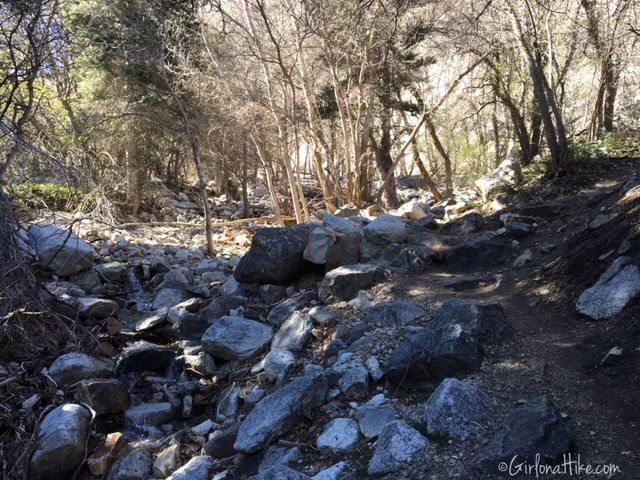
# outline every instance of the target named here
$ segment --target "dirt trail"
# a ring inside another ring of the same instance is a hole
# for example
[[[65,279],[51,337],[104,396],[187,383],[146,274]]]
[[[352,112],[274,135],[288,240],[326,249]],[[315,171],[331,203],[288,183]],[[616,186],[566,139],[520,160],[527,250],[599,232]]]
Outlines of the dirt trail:
[[[517,254],[495,269],[471,274],[452,274],[444,271],[404,277],[393,287],[393,295],[422,303],[440,302],[452,297],[464,297],[486,302],[501,302],[514,332],[507,341],[488,350],[481,371],[476,377],[479,384],[507,406],[516,404],[518,400],[544,395],[550,398],[570,417],[575,433],[576,444],[575,453],[580,454],[583,464],[617,464],[623,472],[614,478],[640,479],[640,348],[640,309],[637,301],[617,318],[601,322],[588,322],[575,313],[575,297],[557,295],[557,286],[565,279],[550,274],[548,266],[569,253],[572,247],[572,233],[577,232],[618,196],[610,194],[638,168],[634,165],[622,165],[611,170],[590,189],[583,203],[571,195],[554,201],[565,214],[542,221],[536,234],[522,241],[516,249]],[[533,261],[523,268],[512,268],[513,260],[527,248],[533,251]],[[616,256],[599,260],[596,254],[592,265],[585,265],[584,269],[604,270]],[[625,354],[621,357],[610,357],[603,364],[602,360],[610,349],[617,346],[623,347]],[[542,254],[541,246],[554,244],[550,253]],[[576,478],[599,478],[585,476]]]

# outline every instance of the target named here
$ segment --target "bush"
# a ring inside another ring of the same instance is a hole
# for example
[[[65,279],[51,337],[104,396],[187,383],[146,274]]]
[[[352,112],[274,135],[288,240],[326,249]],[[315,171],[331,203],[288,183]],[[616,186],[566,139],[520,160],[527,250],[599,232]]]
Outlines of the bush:
[[[77,202],[77,196],[75,191],[66,186],[54,184],[30,183],[12,184],[7,190],[15,207],[26,209],[72,210]]]

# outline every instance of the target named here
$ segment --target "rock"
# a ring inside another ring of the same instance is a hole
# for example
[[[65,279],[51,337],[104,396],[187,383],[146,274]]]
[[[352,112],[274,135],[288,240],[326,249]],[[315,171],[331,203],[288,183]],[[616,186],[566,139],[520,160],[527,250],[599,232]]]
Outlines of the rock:
[[[205,284],[222,283],[226,283],[227,277],[223,272],[219,271],[210,271],[202,274],[201,276],[200,283]]]
[[[164,478],[170,475],[176,468],[180,460],[180,444],[174,443],[160,451],[154,461],[152,469],[153,475],[160,478]]]
[[[506,334],[508,328],[502,307],[498,303],[485,304],[463,299],[451,299],[438,311],[429,325],[421,332],[410,337],[396,348],[390,356],[386,372],[387,377],[396,382],[419,383],[425,381],[438,381],[448,376],[477,371],[480,367],[482,356],[482,342],[494,341]]]
[[[106,282],[115,283],[122,285],[127,285],[129,278],[129,272],[126,264],[118,262],[111,262],[98,265],[95,268],[97,272]]]
[[[161,325],[166,321],[167,317],[168,309],[165,307],[152,312],[147,316],[138,321],[135,326],[135,331],[139,332],[143,332],[151,330]]]
[[[216,368],[215,359],[210,355],[204,352],[199,352],[198,354],[192,355],[185,355],[177,357],[178,361],[183,363],[185,366],[194,370],[203,376],[213,376],[216,372]]]
[[[106,480],[147,480],[151,474],[152,466],[152,458],[148,451],[143,449],[138,449],[124,456],[113,465]]]
[[[113,316],[117,316],[120,310],[118,305],[115,301],[111,300],[92,297],[83,297],[77,299],[78,305],[78,310],[85,318],[94,318],[100,320]]]
[[[91,423],[91,414],[89,410],[79,405],[71,404],[64,404],[50,411],[40,423],[34,452],[29,463],[29,478],[33,480],[66,480],[72,477],[85,458],[85,446]]]
[[[116,371],[117,375],[123,375],[131,373],[138,373],[148,371],[159,373],[165,372],[174,359],[174,352],[168,348],[164,348],[149,342],[143,341],[139,341],[123,350],[118,359],[116,366]]]
[[[297,311],[315,299],[315,294],[310,291],[305,291],[286,300],[272,308],[267,317],[267,323],[275,327],[279,327]]]
[[[189,295],[183,288],[172,288],[166,287],[164,288],[160,288],[155,295],[151,305],[152,310],[156,310],[165,307],[171,307],[180,303],[188,299]]]
[[[395,415],[392,407],[385,405],[372,405],[367,403],[357,408],[356,415],[360,429],[364,436],[368,439],[372,439],[378,437],[386,425],[395,420]]]
[[[471,384],[452,378],[447,378],[441,383],[428,400],[425,407],[425,422],[429,434],[456,439],[464,441],[471,437],[482,437],[486,432],[485,424],[488,418],[495,413],[495,402],[489,397]]]
[[[618,257],[593,286],[582,293],[577,302],[576,307],[578,312],[595,320],[608,319],[621,312],[624,308],[640,291],[640,269],[635,265],[630,265],[630,257]]]
[[[174,418],[173,407],[171,403],[165,402],[159,403],[144,403],[127,409],[124,414],[125,419],[131,424],[136,425],[145,425],[158,426],[169,422]]]
[[[336,318],[337,314],[335,310],[330,307],[324,308],[316,306],[309,310],[309,314],[316,323],[322,325]]]
[[[232,275],[226,279],[225,283],[221,286],[221,291],[223,295],[232,296],[242,296],[242,289],[240,285],[236,279]]]
[[[365,364],[371,378],[376,382],[382,379],[384,373],[381,369],[379,362],[377,358],[372,356],[366,360]]]
[[[531,224],[519,221],[512,221],[505,226],[505,237],[512,239],[521,239],[526,237],[534,233],[534,229]]]
[[[293,427],[301,417],[309,416],[325,401],[328,389],[326,378],[322,374],[314,377],[304,377],[294,380],[260,401],[247,416],[240,426],[234,448],[244,453],[252,453],[262,448]]]
[[[343,461],[321,471],[312,477],[311,476],[311,480],[337,480],[342,477],[340,476],[347,471],[348,464]]]
[[[422,229],[433,230],[437,230],[440,228],[440,224],[436,221],[436,216],[431,213],[428,213],[421,219],[414,224],[415,227]]]
[[[199,262],[195,269],[195,272],[197,275],[201,275],[205,273],[218,271],[219,267],[219,263],[216,259],[206,258]]]
[[[612,213],[610,214],[600,214],[595,217],[588,225],[590,229],[594,230],[600,227],[609,223],[609,222],[617,217],[617,213]]]
[[[86,292],[90,292],[96,288],[102,286],[102,279],[94,269],[90,269],[85,271],[78,275],[73,277],[73,280],[75,284]]]
[[[263,301],[268,305],[274,304],[284,298],[286,294],[286,288],[282,286],[278,285],[273,285],[267,284],[259,286],[259,294]]]
[[[263,363],[265,373],[270,381],[275,382],[278,386],[283,383],[290,368],[295,362],[295,356],[290,351],[278,348],[273,348],[265,357]]]
[[[533,253],[530,249],[526,249],[514,262],[513,266],[515,267],[513,268],[519,268],[523,267],[532,261],[533,257]]]
[[[272,445],[267,449],[259,466],[259,474],[279,466],[286,466],[297,461],[300,457],[300,451],[298,447],[289,448],[276,445]]]
[[[235,309],[241,306],[246,302],[246,298],[239,296],[232,296],[222,295],[215,298],[205,307],[198,312],[198,317],[209,323],[210,323],[219,318],[229,314],[230,310]]]
[[[123,383],[116,379],[92,379],[81,381],[78,386],[78,398],[89,405],[95,411],[97,415],[118,414],[124,412],[128,407],[130,403],[130,397],[127,388]]]
[[[208,419],[203,422],[191,428],[191,432],[196,435],[200,436],[204,436],[208,434],[212,428],[213,428],[214,424],[210,419]]]
[[[423,207],[423,203],[416,199],[413,199],[399,207],[398,209],[393,212],[395,215],[417,221],[427,217],[427,213],[425,211]]]
[[[93,247],[68,230],[63,229],[50,225],[34,225],[29,232],[38,256],[38,261],[41,266],[50,269],[58,275],[65,277],[75,275],[92,267],[95,251]]]
[[[108,434],[106,438],[93,452],[87,460],[87,465],[91,473],[96,476],[103,476],[108,473],[114,461],[127,446],[127,441],[123,434],[118,432]]]
[[[213,324],[205,333],[202,338],[203,348],[212,355],[227,360],[242,360],[251,358],[265,347],[270,340],[273,334],[271,327],[256,321],[236,316],[226,316],[218,319]]]
[[[516,160],[504,160],[498,167],[475,182],[475,186],[481,195],[484,203],[493,199],[499,194],[508,192],[514,185],[520,168]]]
[[[291,228],[271,228],[258,230],[253,238],[250,250],[242,259],[234,271],[234,278],[241,283],[254,283],[284,285],[293,280],[308,267],[303,257],[312,226],[307,225],[299,225]]]
[[[377,245],[386,245],[390,243],[403,243],[407,238],[406,224],[399,218],[391,215],[382,215],[364,227],[364,233],[367,240]]]
[[[209,480],[209,471],[213,466],[213,458],[204,455],[194,457],[172,474],[167,480]]]
[[[223,431],[219,431],[212,433],[209,440],[204,447],[204,452],[208,455],[215,459],[221,459],[230,457],[239,452],[233,446],[236,440],[240,424],[237,424]]]
[[[327,249],[325,266],[326,272],[343,265],[350,265],[359,263],[360,259],[360,253],[362,238],[362,232],[349,233],[341,234],[335,237],[333,242],[329,243]]]
[[[407,325],[412,324],[418,319],[426,315],[426,311],[417,305],[413,303],[402,301],[395,301],[391,302],[378,304],[364,312],[361,316],[363,320],[373,323],[379,326]]]
[[[367,394],[369,387],[369,373],[362,361],[349,352],[342,352],[339,356],[337,361],[327,372],[328,379],[331,386],[338,386],[341,391],[349,398],[358,398]]]
[[[451,235],[467,235],[480,230],[484,224],[484,218],[480,213],[471,212],[445,225],[443,229],[446,234]]]
[[[330,244],[334,243],[335,236],[336,234],[325,228],[318,227],[311,231],[308,242],[303,254],[303,258],[308,261],[315,264],[325,264],[327,259],[327,252]]]
[[[221,392],[216,409],[216,421],[222,422],[228,418],[234,418],[238,411],[240,404],[240,396],[241,390],[237,385],[233,384]]]
[[[335,453],[351,450],[357,443],[359,439],[359,430],[358,425],[354,420],[347,418],[338,418],[331,421],[325,428],[323,432],[318,438],[316,444],[317,448],[322,449],[328,449]]]
[[[377,266],[365,264],[358,264],[339,267],[327,273],[318,288],[318,293],[321,300],[325,303],[329,303],[342,300],[349,300],[356,296],[360,290],[365,290],[384,280],[384,271]]]
[[[571,435],[568,424],[550,400],[544,398],[535,400],[517,408],[508,415],[500,429],[493,438],[479,454],[471,460],[471,466],[474,471],[490,474],[504,473],[498,470],[498,465],[502,462],[509,462],[516,456],[518,463],[522,462],[546,464],[555,464],[570,448],[572,444]]]
[[[313,329],[313,322],[309,315],[298,312],[296,312],[285,321],[273,338],[272,345],[272,349],[282,349],[297,352],[303,349]]]
[[[350,220],[325,213],[323,216],[323,225],[330,230],[344,235],[353,234],[358,234],[361,238],[363,235],[363,230],[361,226]]]
[[[259,473],[259,474],[251,477],[247,480],[308,480],[311,478],[284,465],[277,466]]]
[[[49,368],[49,374],[55,381],[58,385],[63,386],[69,385],[88,378],[101,378],[113,376],[113,363],[109,360],[100,359],[78,352],[73,352],[62,355],[55,360]]]
[[[416,454],[426,448],[428,443],[424,437],[417,431],[398,419],[386,425],[379,436],[374,454],[369,463],[368,468],[369,475],[379,475],[394,472],[413,459]]]

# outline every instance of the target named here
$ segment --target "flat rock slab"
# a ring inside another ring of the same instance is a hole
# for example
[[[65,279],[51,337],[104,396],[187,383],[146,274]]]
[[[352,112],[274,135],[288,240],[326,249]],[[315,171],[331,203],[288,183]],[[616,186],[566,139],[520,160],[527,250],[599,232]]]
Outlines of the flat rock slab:
[[[112,361],[104,359],[100,359],[78,352],[71,352],[63,355],[57,358],[49,368],[49,375],[60,385],[69,385],[88,378],[101,378],[112,377],[114,366]]]
[[[466,441],[469,437],[480,437],[486,434],[485,422],[495,413],[495,402],[487,395],[471,384],[452,378],[447,378],[441,383],[428,400],[425,407],[425,423],[429,434]]]
[[[91,414],[88,409],[76,404],[64,404],[54,409],[46,415],[39,427],[36,446],[29,464],[30,480],[67,480],[72,477],[77,469],[83,461],[85,456],[85,444],[89,432],[91,420]]]
[[[428,444],[427,440],[416,430],[410,427],[401,421],[397,420],[388,424],[383,430],[379,436],[374,454],[369,463],[368,468],[369,475],[378,475],[390,473],[398,470],[405,464],[411,461],[417,453],[425,449]]]
[[[576,307],[578,312],[595,320],[601,320],[610,318],[622,311],[629,301],[640,293],[640,270],[637,265],[629,265],[630,257],[619,257],[611,265],[594,286],[584,291],[577,301]]]
[[[273,334],[272,328],[260,322],[236,316],[226,316],[218,319],[207,329],[202,338],[203,348],[212,355],[227,360],[239,360],[251,358],[265,347],[271,339]]]
[[[368,264],[355,264],[342,266],[332,270],[327,273],[318,288],[319,298],[325,303],[330,303],[343,300],[346,301],[350,300],[356,296],[360,290],[367,290],[385,279],[384,270],[377,266]]]
[[[294,380],[260,401],[248,415],[240,426],[234,448],[244,453],[253,453],[264,447],[270,442],[275,440],[290,429],[303,417],[308,417],[313,414],[315,409],[323,404],[326,398],[328,388],[326,379],[322,374],[312,377],[304,377]]]

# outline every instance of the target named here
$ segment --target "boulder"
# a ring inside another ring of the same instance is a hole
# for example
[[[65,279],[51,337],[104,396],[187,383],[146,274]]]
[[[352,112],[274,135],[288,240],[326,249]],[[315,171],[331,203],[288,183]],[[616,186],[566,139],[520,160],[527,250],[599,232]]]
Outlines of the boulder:
[[[182,288],[174,287],[163,287],[157,291],[152,301],[151,308],[154,310],[160,309],[164,307],[171,307],[180,303],[188,299],[190,296],[187,291]]]
[[[279,327],[297,311],[300,310],[316,298],[315,293],[311,291],[305,291],[285,300],[272,308],[267,317],[267,323],[275,327]]]
[[[66,480],[73,477],[75,472],[84,460],[86,440],[90,432],[91,416],[89,410],[79,405],[71,404],[64,404],[50,411],[40,423],[34,451],[29,463],[29,478],[33,480]]]
[[[504,313],[500,304],[485,304],[463,299],[452,299],[445,303],[425,329],[410,337],[396,348],[390,356],[385,374],[394,382],[419,383],[426,381],[438,381],[449,376],[477,371],[480,367],[483,352],[482,347],[483,342],[494,341],[506,334],[508,329]]]
[[[116,369],[116,373],[119,375],[149,371],[159,373],[165,372],[174,359],[175,355],[171,349],[162,347],[152,343],[144,341],[139,341],[124,349],[117,360]]]
[[[214,463],[212,458],[208,456],[197,456],[192,458],[183,466],[174,472],[171,476],[167,477],[167,480],[209,480],[209,473]]]
[[[360,290],[364,290],[369,288],[384,280],[384,271],[378,266],[366,264],[357,264],[355,265],[348,265],[339,267],[327,273],[318,288],[318,294],[321,300],[325,303],[330,303],[342,300],[349,300],[355,297]]]
[[[631,300],[640,293],[640,270],[638,266],[629,264],[631,260],[629,257],[618,257],[594,285],[582,293],[577,302],[576,307],[578,312],[595,320],[608,319],[621,312],[627,304]]]
[[[138,449],[127,454],[118,460],[112,467],[106,480],[146,480],[151,476],[152,470],[152,459],[150,453],[144,449]]]
[[[118,315],[120,309],[117,303],[112,300],[93,297],[83,297],[77,299],[79,313],[87,318],[92,318],[100,320],[113,316]]]
[[[215,459],[221,459],[230,457],[239,452],[233,446],[236,440],[240,424],[237,424],[224,430],[217,431],[211,434],[207,442],[204,447],[204,452],[208,455]]]
[[[398,216],[407,218],[411,220],[418,221],[428,216],[424,209],[424,203],[416,199],[413,199],[405,203],[398,208],[393,213]]]
[[[277,445],[271,445],[266,451],[260,464],[259,468],[259,472],[264,472],[279,466],[286,466],[300,459],[300,449],[297,447],[293,447],[289,448]]]
[[[368,471],[369,475],[380,475],[395,472],[405,464],[413,460],[416,455],[427,447],[428,443],[426,439],[416,430],[410,427],[401,421],[395,420],[387,425],[382,431],[379,436],[374,454],[371,459],[368,466]]]
[[[306,262],[302,257],[309,238],[310,232],[312,227],[308,225],[299,225],[291,228],[271,228],[258,230],[253,239],[250,250],[242,259],[234,271],[234,276],[240,283],[254,283],[284,285],[293,280],[307,268]]]
[[[265,304],[270,305],[274,304],[278,302],[283,299],[286,295],[286,288],[283,286],[266,284],[259,287],[259,294]]]
[[[328,229],[318,227],[311,231],[306,247],[303,254],[303,258],[314,264],[325,264],[327,259],[327,252],[330,244],[334,243],[336,234]]]
[[[356,357],[350,352],[344,352],[339,355],[338,359],[332,367],[328,370],[327,375],[329,382],[331,386],[337,386],[343,394],[350,398],[358,398],[364,396],[368,393],[369,385],[369,375],[368,370],[362,361]]]
[[[489,397],[473,385],[453,378],[447,378],[441,383],[428,400],[425,407],[425,423],[429,434],[456,439],[464,441],[471,437],[480,437],[486,434],[486,422],[495,412],[495,402]]]
[[[471,460],[472,469],[478,472],[490,474],[505,474],[499,468],[499,464],[503,462],[509,463],[513,458],[517,457],[518,463],[524,462],[546,464],[554,464],[571,448],[572,442],[571,433],[567,422],[562,416],[553,403],[544,398],[540,398],[530,402],[522,407],[517,408],[508,415],[500,429],[493,438],[479,454]]]
[[[267,377],[270,381],[276,382],[277,386],[283,383],[290,368],[295,362],[295,357],[290,351],[278,348],[274,348],[266,355],[263,361],[264,370]]]
[[[323,225],[330,230],[344,235],[351,234],[355,233],[362,237],[363,233],[362,227],[356,223],[350,220],[325,213],[323,216]]]
[[[92,267],[95,251],[93,247],[68,230],[49,225],[34,225],[29,232],[38,256],[38,261],[41,266],[50,269],[58,275],[65,277],[78,274]]]
[[[118,262],[110,262],[103,264],[97,265],[95,269],[100,276],[107,282],[111,283],[115,283],[123,285],[127,285],[129,278],[129,272],[126,264]]]
[[[265,347],[271,339],[273,334],[271,327],[256,321],[236,316],[226,316],[218,319],[207,330],[202,337],[203,348],[213,356],[227,360],[242,360],[251,358]]]
[[[130,397],[127,387],[123,383],[116,379],[92,379],[81,381],[78,386],[78,398],[89,405],[95,411],[97,415],[118,414],[124,412],[128,407],[130,403]]]
[[[244,453],[252,453],[264,447],[270,442],[288,431],[303,417],[312,415],[318,407],[325,403],[328,388],[326,379],[322,374],[313,377],[307,376],[292,381],[260,401],[247,416],[240,426],[234,448]]]
[[[475,182],[475,185],[481,196],[484,202],[494,199],[498,195],[509,191],[515,184],[520,167],[517,160],[504,160],[498,167]]]
[[[56,359],[49,368],[49,375],[55,380],[57,384],[63,386],[70,385],[84,379],[97,377],[101,378],[113,376],[113,364],[110,360],[100,359],[78,352],[72,352],[61,356]]]
[[[273,337],[272,348],[279,349],[289,350],[293,352],[297,352],[302,350],[309,338],[313,329],[313,323],[312,318],[308,315],[300,312],[296,312],[287,319],[280,327],[278,331]]]
[[[422,308],[414,303],[402,301],[395,301],[391,302],[383,303],[378,304],[367,310],[361,315],[361,319],[379,326],[386,326],[407,325],[412,324],[416,319],[426,316],[426,311]]]
[[[391,243],[403,243],[407,238],[406,224],[399,218],[391,215],[382,215],[364,227],[364,233],[367,240],[377,245],[385,245]]]
[[[223,422],[227,419],[231,419],[235,417],[240,406],[240,396],[241,392],[240,387],[235,384],[231,384],[220,393],[216,408],[216,421]]]
[[[377,438],[386,425],[395,420],[395,415],[392,407],[385,405],[370,404],[368,403],[357,408],[356,415],[360,429],[364,436],[368,439]]]
[[[359,430],[358,425],[354,420],[347,418],[338,418],[331,421],[325,428],[323,432],[318,438],[316,442],[317,448],[330,450],[335,453],[347,451],[353,449],[359,440]]]
[[[447,265],[448,269],[454,272],[477,271],[484,270],[498,265],[503,262],[505,257],[509,252],[509,246],[510,242],[504,238],[497,237],[494,232],[485,232],[466,239],[462,243],[451,246],[444,250],[444,258]]]
[[[360,260],[360,251],[363,233],[359,232],[341,234],[335,237],[333,242],[328,245],[325,264],[326,272],[343,265],[357,264]]]
[[[157,455],[153,463],[153,473],[155,477],[164,478],[170,475],[176,468],[180,460],[180,446],[177,442],[172,444],[160,451]]]
[[[115,432],[107,435],[103,442],[98,445],[87,460],[87,465],[90,472],[95,476],[101,477],[107,474],[116,459],[127,447],[127,440],[121,432]]]

